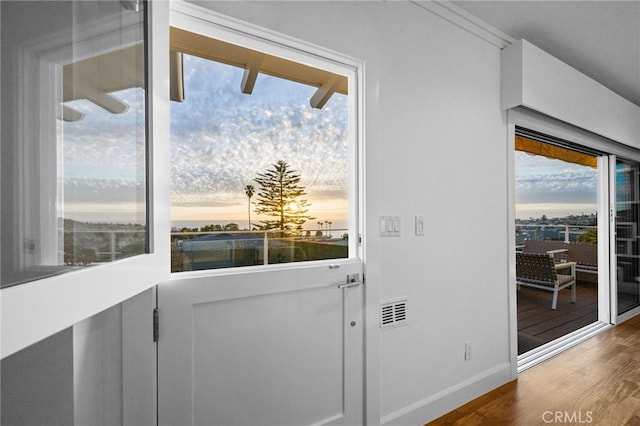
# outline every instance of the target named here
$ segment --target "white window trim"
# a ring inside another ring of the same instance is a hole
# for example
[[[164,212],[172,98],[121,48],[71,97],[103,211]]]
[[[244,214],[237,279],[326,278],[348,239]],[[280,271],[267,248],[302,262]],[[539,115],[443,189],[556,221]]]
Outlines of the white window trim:
[[[1,337],[0,354],[3,358],[22,349],[149,288],[168,277],[170,267],[169,234],[170,230],[168,189],[169,185],[168,126],[169,121],[168,94],[165,84],[169,77],[168,68],[169,56],[168,47],[168,9],[160,2],[149,2],[148,64],[150,68],[148,93],[149,105],[149,137],[148,162],[149,207],[150,253],[66,273],[60,275],[2,289],[0,293],[1,311]]]
[[[364,260],[364,245],[362,239],[364,224],[364,142],[363,96],[364,90],[363,76],[364,68],[363,62],[330,50],[239,20],[181,0],[173,0],[170,6],[170,26],[197,33],[211,38],[238,45],[334,73],[347,76],[348,80],[348,105],[350,117],[348,133],[349,143],[349,226],[349,251],[348,258],[341,258],[300,262],[181,272],[172,274],[172,279],[183,279],[191,277],[218,276],[252,271],[284,269],[290,269],[321,264],[339,264]],[[351,117],[353,111],[355,116]]]

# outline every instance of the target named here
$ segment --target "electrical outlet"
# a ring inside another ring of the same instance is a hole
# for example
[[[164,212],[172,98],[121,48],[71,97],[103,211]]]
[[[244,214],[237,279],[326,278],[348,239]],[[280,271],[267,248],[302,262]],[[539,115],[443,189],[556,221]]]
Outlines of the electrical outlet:
[[[464,357],[465,361],[470,361],[472,358],[472,345],[470,341],[466,342],[465,343],[465,352]]]

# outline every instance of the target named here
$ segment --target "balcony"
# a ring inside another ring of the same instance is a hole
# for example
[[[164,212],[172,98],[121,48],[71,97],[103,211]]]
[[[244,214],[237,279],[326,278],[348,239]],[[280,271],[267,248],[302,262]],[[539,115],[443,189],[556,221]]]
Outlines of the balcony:
[[[522,286],[517,291],[518,348],[518,353],[522,354],[542,345],[552,341],[597,321],[598,315],[598,293],[597,270],[590,270],[586,268],[578,268],[576,284],[576,303],[571,303],[570,289],[561,290],[559,294],[557,308],[552,311],[551,306],[552,294],[548,291]],[[591,241],[591,244],[596,245],[596,226],[567,225],[516,224],[516,250],[524,250],[526,240],[555,242],[559,244]],[[558,261],[565,260],[558,257]],[[597,258],[593,262],[597,264]],[[597,250],[592,251],[597,254]]]

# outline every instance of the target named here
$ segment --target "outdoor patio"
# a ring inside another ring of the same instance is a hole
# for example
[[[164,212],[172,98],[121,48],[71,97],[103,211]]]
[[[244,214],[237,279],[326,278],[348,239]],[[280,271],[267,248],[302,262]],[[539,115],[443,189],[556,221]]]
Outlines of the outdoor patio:
[[[521,354],[583,327],[596,321],[597,317],[598,304],[597,283],[581,280],[577,280],[576,303],[571,303],[571,290],[567,289],[560,291],[556,310],[551,309],[552,292],[521,286],[517,293],[518,339],[518,353]]]

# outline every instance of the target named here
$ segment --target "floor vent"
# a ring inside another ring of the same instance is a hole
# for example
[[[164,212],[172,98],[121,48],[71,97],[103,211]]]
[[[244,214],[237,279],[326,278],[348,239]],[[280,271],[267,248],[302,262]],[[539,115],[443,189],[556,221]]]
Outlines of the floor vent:
[[[407,301],[406,299],[400,300],[383,304],[381,307],[381,323],[380,321],[381,328],[385,328],[397,326],[402,325],[407,323]]]

